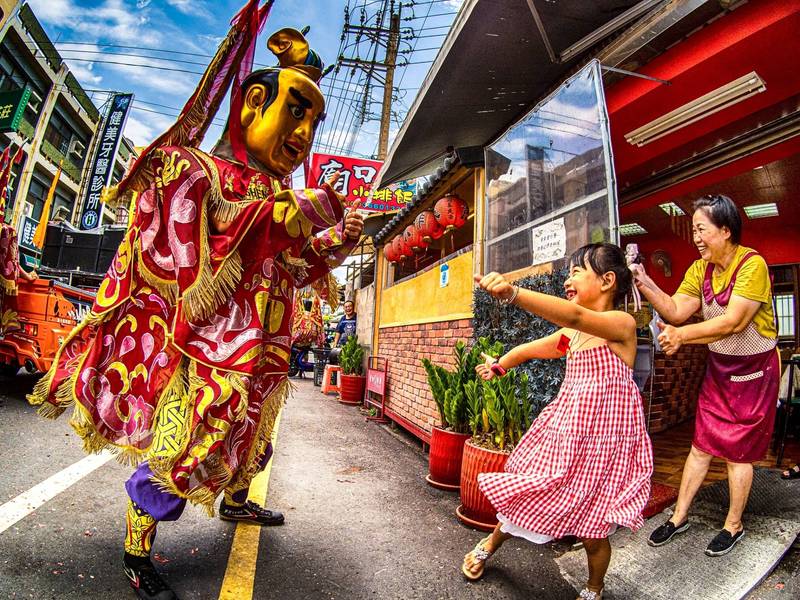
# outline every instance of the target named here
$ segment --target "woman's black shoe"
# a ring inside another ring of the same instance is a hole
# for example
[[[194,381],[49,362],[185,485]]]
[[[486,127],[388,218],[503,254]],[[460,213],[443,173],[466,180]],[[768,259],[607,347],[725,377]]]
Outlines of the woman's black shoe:
[[[674,536],[683,532],[689,528],[689,524],[688,520],[677,526],[669,520],[654,530],[648,540],[649,546],[657,547],[661,546],[669,542]]]
[[[730,552],[738,541],[744,536],[744,528],[735,534],[731,534],[728,530],[722,529],[714,538],[707,547],[705,554],[709,556],[716,557],[724,555]]]
[[[126,553],[124,559],[124,572],[131,586],[134,590],[139,598],[143,600],[179,600],[175,594],[158,574],[149,559],[134,556]]]

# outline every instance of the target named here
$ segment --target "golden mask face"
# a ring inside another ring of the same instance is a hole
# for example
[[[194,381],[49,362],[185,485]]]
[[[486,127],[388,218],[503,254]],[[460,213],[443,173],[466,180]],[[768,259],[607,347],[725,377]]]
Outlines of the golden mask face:
[[[268,95],[265,86],[259,83],[251,84],[246,91],[241,116],[245,144],[249,153],[258,160],[274,174],[281,177],[289,174],[299,166],[310,152],[316,123],[324,108],[324,97],[315,83],[301,72],[293,69],[281,69],[278,79],[278,94],[270,106],[262,113],[262,107]]]

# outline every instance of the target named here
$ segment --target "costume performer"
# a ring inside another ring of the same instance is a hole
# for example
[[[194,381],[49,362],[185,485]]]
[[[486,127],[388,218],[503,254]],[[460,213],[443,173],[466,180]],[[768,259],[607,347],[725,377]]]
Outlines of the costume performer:
[[[219,515],[230,520],[248,520],[267,525],[283,523],[283,516],[246,501],[251,479],[270,460],[272,427],[288,390],[287,374],[294,289],[329,275],[357,242],[364,222],[356,212],[344,214],[342,203],[330,185],[298,191],[285,189],[282,182],[308,156],[316,127],[324,115],[324,100],[316,83],[323,65],[299,31],[284,29],[270,37],[268,46],[279,57],[280,67],[251,72],[254,41],[271,3],[259,9],[257,0],[251,0],[240,13],[175,126],[152,144],[108,198],[136,202],[131,225],[101,286],[91,313],[65,340],[52,368],[28,398],[49,418],[73,408],[71,423],[91,453],[109,447],[124,462],[139,465],[125,486],[129,494],[124,560],[125,572],[140,598],[164,600],[176,597],[154,569],[149,557],[158,521],[178,519],[187,501],[204,506],[211,515],[217,495],[224,493]],[[232,80],[231,113],[225,134],[210,155],[196,148]]]

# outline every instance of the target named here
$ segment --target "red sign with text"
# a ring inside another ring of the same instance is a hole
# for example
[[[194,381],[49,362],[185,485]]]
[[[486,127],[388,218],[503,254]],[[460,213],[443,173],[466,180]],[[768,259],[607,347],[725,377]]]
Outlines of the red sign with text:
[[[340,175],[335,187],[336,191],[345,196],[349,205],[357,202],[360,209],[368,211],[387,212],[401,210],[413,197],[413,191],[404,186],[392,186],[372,192],[371,186],[382,165],[382,161],[316,153],[312,157],[306,185],[310,187],[318,186],[338,171]]]

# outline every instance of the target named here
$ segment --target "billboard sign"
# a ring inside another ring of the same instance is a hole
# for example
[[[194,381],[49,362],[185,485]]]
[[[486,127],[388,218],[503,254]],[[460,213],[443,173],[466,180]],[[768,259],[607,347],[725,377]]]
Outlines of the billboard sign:
[[[335,187],[336,191],[345,196],[348,205],[358,201],[360,210],[376,212],[391,212],[401,210],[413,199],[416,184],[405,182],[372,191],[371,186],[382,165],[381,161],[352,157],[315,153],[312,157],[310,170],[307,183],[309,187],[319,186],[335,172],[341,172]]]
[[[114,94],[110,101],[111,105],[98,139],[95,153],[88,172],[88,179],[84,189],[84,195],[79,225],[80,229],[93,229],[101,224],[102,207],[100,198],[103,188],[109,184],[112,176],[116,154],[121,138],[126,118],[133,100],[133,94]]]
[[[0,93],[0,132],[16,132],[18,129],[31,94],[30,88],[26,86],[25,88],[7,92]]]

